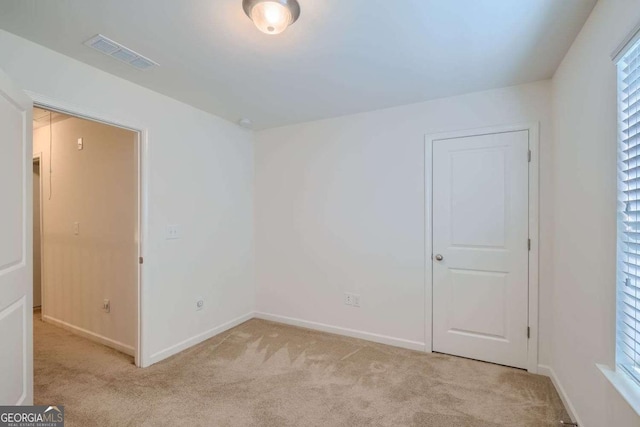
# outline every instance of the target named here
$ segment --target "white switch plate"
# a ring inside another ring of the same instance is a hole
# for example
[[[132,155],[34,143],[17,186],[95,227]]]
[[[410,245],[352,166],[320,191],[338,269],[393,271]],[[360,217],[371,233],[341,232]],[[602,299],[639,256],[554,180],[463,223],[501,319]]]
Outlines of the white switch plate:
[[[181,238],[181,230],[179,225],[168,225],[166,228],[166,240],[170,240],[177,239]]]
[[[356,294],[353,294],[352,297],[352,306],[355,307],[360,307],[360,295]]]
[[[77,146],[78,150],[83,150],[83,138],[78,138],[77,141]]]
[[[73,227],[74,236],[75,235],[79,235],[79,222],[74,222]]]
[[[106,313],[110,313],[110,300],[108,299],[104,299],[103,301],[103,305],[102,310],[106,312]]]

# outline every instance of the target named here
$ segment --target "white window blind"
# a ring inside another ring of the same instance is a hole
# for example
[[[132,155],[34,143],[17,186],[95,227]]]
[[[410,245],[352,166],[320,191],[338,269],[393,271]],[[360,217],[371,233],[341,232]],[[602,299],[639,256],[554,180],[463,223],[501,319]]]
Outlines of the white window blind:
[[[622,57],[617,63],[618,73],[619,153],[618,157],[619,183],[618,247],[617,298],[617,342],[616,359],[619,366],[640,383],[640,43],[636,42]]]

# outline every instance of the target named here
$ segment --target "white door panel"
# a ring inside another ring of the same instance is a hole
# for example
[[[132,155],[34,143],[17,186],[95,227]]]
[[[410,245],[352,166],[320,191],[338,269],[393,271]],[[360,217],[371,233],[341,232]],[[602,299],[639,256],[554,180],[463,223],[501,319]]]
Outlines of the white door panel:
[[[16,404],[24,401],[27,395],[28,381],[26,380],[27,372],[26,373],[27,365],[25,358],[27,339],[32,338],[27,333],[27,327],[26,322],[27,312],[25,304],[26,298],[23,297],[0,312],[0,336],[3,340],[0,361],[0,372],[2,372],[2,386],[0,386],[0,402],[7,404]]]
[[[501,273],[450,269],[449,297],[448,302],[450,307],[448,323],[450,332],[478,334],[504,340],[507,330],[506,320],[503,309],[506,303],[506,273]],[[502,308],[486,313],[484,309],[487,305]]]
[[[32,143],[32,103],[26,95],[14,87],[11,81],[0,70],[0,338],[3,342],[0,346],[0,405],[32,404],[33,397],[32,312],[32,219],[31,215]]]
[[[0,246],[0,269],[6,269],[23,262],[24,227],[23,222],[23,194],[24,184],[23,180],[24,174],[22,135],[24,131],[22,114],[10,100],[3,97],[0,100],[0,126],[3,144],[0,148],[1,167],[0,172],[0,193],[2,197],[2,215],[0,223],[0,235],[4,243]]]
[[[433,347],[435,351],[524,368],[527,363],[528,274],[528,131],[519,131],[433,141],[433,255],[442,255],[442,260],[433,259]]]

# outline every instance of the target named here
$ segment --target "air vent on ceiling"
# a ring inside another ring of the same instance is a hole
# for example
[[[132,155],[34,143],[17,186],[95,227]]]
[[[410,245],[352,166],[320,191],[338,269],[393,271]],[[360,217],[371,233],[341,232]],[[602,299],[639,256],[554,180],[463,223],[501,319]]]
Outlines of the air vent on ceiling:
[[[143,56],[100,34],[99,34],[84,42],[84,44],[114,58],[126,63],[140,70],[145,70],[155,66],[160,66],[157,63]]]

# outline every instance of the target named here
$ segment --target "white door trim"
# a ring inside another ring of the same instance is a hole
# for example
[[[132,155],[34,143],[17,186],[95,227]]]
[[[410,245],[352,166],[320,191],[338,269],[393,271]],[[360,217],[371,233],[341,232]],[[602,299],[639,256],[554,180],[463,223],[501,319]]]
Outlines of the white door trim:
[[[529,253],[529,267],[528,276],[529,280],[528,299],[528,322],[530,329],[530,338],[528,342],[528,355],[527,370],[532,373],[537,373],[538,367],[538,324],[539,282],[538,274],[539,254],[539,122],[525,124],[507,125],[432,134],[425,135],[425,220],[425,352],[433,352],[433,299],[432,238],[432,187],[433,183],[432,170],[433,158],[432,153],[434,141],[507,132],[528,131],[529,135],[529,148],[531,152],[531,161],[529,165],[529,236],[531,240],[531,249]]]
[[[44,239],[43,232],[44,228],[43,209],[43,189],[42,184],[43,180],[42,177],[43,167],[42,163],[43,159],[43,152],[33,153],[33,162],[38,162],[39,174],[40,179],[39,184],[40,189],[39,190],[40,199],[39,204],[40,210],[39,215],[40,237],[39,235],[40,247],[40,255],[41,259],[40,266],[40,292],[41,304],[40,308],[41,312],[41,315],[44,315],[44,288],[45,290],[44,281],[44,266],[42,260],[44,252]]]
[[[148,186],[149,178],[148,139],[148,130],[144,124],[134,121],[129,117],[113,117],[97,112],[79,105],[69,103],[61,99],[51,97],[30,91],[25,91],[33,101],[34,105],[79,117],[130,130],[138,133],[139,137],[137,146],[138,154],[138,243],[138,256],[146,259],[146,247],[144,243],[148,241]],[[148,275],[147,263],[139,264],[138,272],[137,291],[138,302],[137,307],[137,320],[135,354],[135,364],[139,367],[145,367],[151,365],[145,345],[148,334],[147,328],[149,324],[145,318],[144,302],[146,293],[146,283],[145,279]]]

